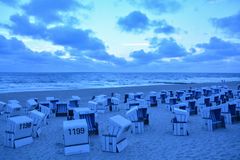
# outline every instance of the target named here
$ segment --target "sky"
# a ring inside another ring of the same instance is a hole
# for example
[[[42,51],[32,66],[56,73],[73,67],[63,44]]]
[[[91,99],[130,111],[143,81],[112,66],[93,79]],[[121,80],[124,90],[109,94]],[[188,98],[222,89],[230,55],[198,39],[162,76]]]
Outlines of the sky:
[[[234,0],[118,0],[0,0],[0,72],[209,72],[240,73],[240,0]]]

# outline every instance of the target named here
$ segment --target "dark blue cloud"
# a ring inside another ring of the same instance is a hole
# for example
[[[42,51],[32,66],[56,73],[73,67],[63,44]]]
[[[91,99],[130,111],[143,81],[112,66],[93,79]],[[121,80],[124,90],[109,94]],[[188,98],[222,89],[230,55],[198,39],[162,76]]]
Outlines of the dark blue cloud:
[[[130,13],[127,16],[119,18],[118,22],[117,22],[120,27],[123,31],[137,33],[141,33],[147,30],[149,30],[153,28],[155,33],[161,33],[168,34],[175,33],[176,31],[176,29],[172,26],[168,24],[165,20],[152,21],[143,13],[139,11],[134,11]]]
[[[10,20],[14,23],[11,26],[7,25],[5,26],[13,32],[13,34],[16,34],[25,36],[29,36],[35,38],[41,38],[46,37],[46,30],[45,26],[44,26],[40,24],[30,23],[28,17],[24,15],[14,15],[10,17]]]
[[[33,38],[38,39],[42,39],[50,41],[54,43],[54,44],[61,45],[65,47],[70,47],[81,50],[105,50],[105,46],[101,40],[93,36],[93,35],[92,31],[88,30],[77,29],[69,26],[64,26],[54,27],[49,29],[38,23],[30,23],[28,17],[23,15],[22,16],[18,15],[15,15],[11,17],[12,25],[6,27],[9,29],[15,34],[32,37]]]
[[[158,33],[171,34],[176,32],[176,29],[172,26],[168,24],[167,23],[165,20],[161,20],[159,21],[154,21],[152,25],[156,26],[156,28],[154,30],[155,33]]]
[[[216,61],[223,60],[235,57],[240,57],[240,44],[227,41],[225,41],[216,37],[212,37],[208,43],[197,44],[196,47],[204,50],[203,53],[199,54],[195,54],[187,56],[185,59],[187,61],[205,62],[208,61]]]
[[[153,13],[158,15],[164,13],[169,13],[174,12],[180,9],[181,8],[181,4],[176,0],[127,0],[132,4],[142,7]]]
[[[184,47],[178,44],[177,44],[175,40],[171,38],[167,39],[162,39],[160,40],[156,38],[152,39],[150,44],[151,44],[150,48],[152,48],[152,51],[148,52],[146,52],[142,50],[136,51],[131,53],[130,56],[131,57],[133,58],[133,62],[138,63],[143,63],[147,64],[148,63],[157,62],[162,58],[168,58],[183,57],[187,55],[188,54]]]
[[[47,23],[57,22],[61,22],[63,17],[62,13],[66,13],[69,11],[77,10],[82,9],[88,9],[88,6],[84,5],[78,1],[76,0],[56,0],[58,1],[52,0],[33,0],[28,3],[22,6],[22,8],[25,12],[28,15],[33,16],[37,19]]]
[[[231,36],[240,38],[240,12],[239,12],[236,14],[228,17],[220,18],[215,18],[211,19],[212,24],[216,27],[221,29],[225,32]]]
[[[122,30],[129,32],[140,32],[140,33],[148,29],[149,25],[149,20],[147,16],[139,11],[134,11],[130,13],[125,17],[121,17],[118,21],[119,22],[117,22],[119,26],[120,26]]]

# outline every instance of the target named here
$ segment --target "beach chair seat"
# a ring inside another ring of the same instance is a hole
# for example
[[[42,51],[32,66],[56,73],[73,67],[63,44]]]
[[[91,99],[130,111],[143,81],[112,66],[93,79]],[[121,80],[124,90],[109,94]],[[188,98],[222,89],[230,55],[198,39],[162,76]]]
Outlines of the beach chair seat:
[[[4,142],[4,146],[10,147],[13,148],[18,148],[32,143],[33,141],[32,134],[33,124],[33,120],[30,118],[26,116],[16,116],[7,119],[7,126],[5,132]]]
[[[88,108],[75,108],[73,109],[74,115],[74,119],[86,119],[86,120],[88,127],[88,131],[89,135],[98,135],[99,133],[98,124],[95,120],[95,113],[91,110]]]
[[[174,108],[175,117],[172,120],[173,127],[173,131],[174,135],[179,136],[184,136],[189,135],[187,127],[187,123],[188,119],[189,116],[187,111],[182,109],[176,108]]]
[[[35,137],[39,137],[41,133],[42,128],[44,124],[45,114],[36,110],[31,110],[33,111],[30,111],[28,116],[33,120],[33,127],[32,136]]]
[[[56,105],[56,109],[55,113],[56,117],[63,117],[67,116],[68,109],[68,105],[67,102],[57,102]]]
[[[152,107],[157,107],[158,106],[157,97],[155,94],[154,96],[150,96],[149,99],[149,106]]]
[[[87,123],[85,119],[76,119],[78,120],[64,121],[63,123],[63,127],[64,135],[63,133],[64,141],[64,154],[67,155],[71,155],[85,153],[90,151],[89,139],[88,132],[88,128]]]
[[[128,144],[127,137],[128,132],[131,126],[131,122],[125,118],[119,115],[117,115],[110,118],[109,119],[109,124],[105,130],[102,136],[102,151],[107,152],[120,152],[126,148]]]
[[[138,112],[137,112],[139,119],[143,120],[144,124],[145,125],[149,125],[149,114],[147,112],[147,108],[145,107],[138,107]]]

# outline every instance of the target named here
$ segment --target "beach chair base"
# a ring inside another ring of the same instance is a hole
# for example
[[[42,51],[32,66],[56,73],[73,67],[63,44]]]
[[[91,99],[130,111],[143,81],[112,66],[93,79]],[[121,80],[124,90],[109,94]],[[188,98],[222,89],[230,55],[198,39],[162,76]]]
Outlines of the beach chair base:
[[[67,155],[71,155],[85,153],[90,152],[90,145],[88,144],[80,144],[82,145],[70,146],[64,147],[64,154]]]
[[[212,119],[204,118],[203,119],[203,128],[208,131],[212,131],[218,128],[226,128],[224,119],[223,121],[213,122]]]
[[[138,121],[136,122],[132,122],[132,127],[131,125],[132,129],[132,133],[136,134],[140,134],[144,133],[144,122],[142,121]]]
[[[126,138],[117,143],[117,138],[115,136],[103,135],[102,146],[102,151],[107,152],[111,152],[115,153],[120,152],[126,148],[128,144],[128,142]]]
[[[5,133],[5,135],[4,146],[14,148],[19,148],[19,147],[27,145],[32,143],[33,142],[33,138],[32,137],[28,137],[16,140],[14,138],[14,134]]]
[[[182,122],[184,123],[176,122],[178,123],[173,123],[173,129],[174,135],[179,136],[188,136],[189,134],[187,128],[187,123]]]

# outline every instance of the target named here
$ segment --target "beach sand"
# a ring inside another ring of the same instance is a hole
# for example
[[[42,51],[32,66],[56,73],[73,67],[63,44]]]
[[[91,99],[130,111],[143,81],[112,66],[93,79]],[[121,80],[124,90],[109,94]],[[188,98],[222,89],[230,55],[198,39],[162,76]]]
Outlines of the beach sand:
[[[34,142],[30,145],[25,146],[17,149],[8,148],[3,146],[4,131],[6,126],[6,122],[1,116],[0,125],[0,160],[15,160],[42,159],[46,160],[51,159],[61,160],[66,159],[82,159],[86,160],[90,159],[103,160],[109,159],[116,160],[123,160],[127,159],[132,160],[161,160],[168,159],[172,160],[179,159],[213,160],[211,159],[232,160],[240,160],[240,123],[231,125],[227,125],[227,129],[219,129],[212,132],[203,130],[201,126],[201,116],[195,115],[190,117],[188,125],[189,136],[174,136],[173,134],[171,121],[173,114],[165,108],[167,107],[162,104],[154,108],[149,108],[150,120],[150,125],[145,127],[145,132],[142,134],[129,134],[128,139],[129,144],[126,149],[119,153],[114,153],[102,152],[101,147],[101,134],[108,118],[117,114],[125,115],[126,111],[114,112],[98,113],[96,119],[99,124],[100,130],[100,136],[90,136],[90,152],[77,155],[68,156],[64,156],[63,147],[63,132],[62,125],[66,117],[54,117],[49,120],[49,124],[43,128],[42,133],[39,138],[34,138]],[[26,92],[10,93],[6,93],[0,94],[0,101],[6,102],[10,99],[16,99],[20,101],[22,105],[25,105],[27,99],[35,97],[39,98],[40,101],[45,99],[48,96],[53,96],[59,98],[63,101],[67,101],[73,94],[81,97],[81,107],[87,107],[87,102],[95,95],[103,94],[110,95],[111,92],[116,92],[122,94],[130,92],[144,92],[145,96],[149,91],[173,90],[184,89],[215,85],[219,85],[212,83],[203,83],[201,84],[190,84],[168,85],[148,86],[130,87],[108,88],[55,91]],[[239,82],[230,82],[225,84],[231,88],[235,88]]]

